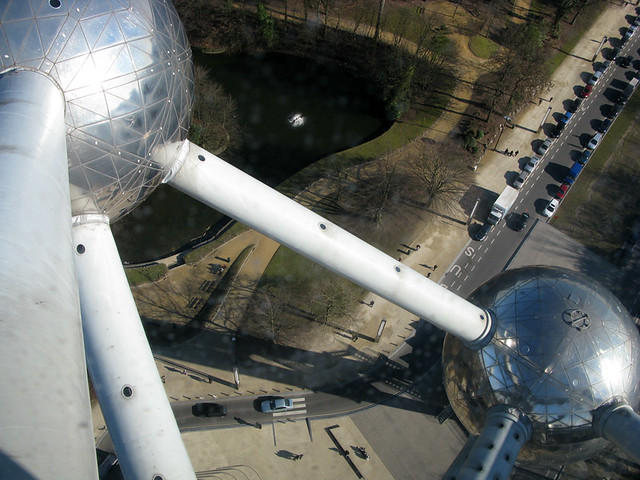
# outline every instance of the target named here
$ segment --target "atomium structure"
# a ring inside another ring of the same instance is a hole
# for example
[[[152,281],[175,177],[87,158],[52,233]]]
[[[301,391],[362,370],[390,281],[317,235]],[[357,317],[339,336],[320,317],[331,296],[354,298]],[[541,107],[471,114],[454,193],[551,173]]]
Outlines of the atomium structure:
[[[162,181],[255,229],[450,333],[445,353],[447,391],[459,417],[476,436],[451,469],[456,478],[506,478],[521,449],[525,460],[536,454],[587,454],[600,448],[604,436],[640,460],[640,423],[633,409],[638,407],[637,334],[620,304],[587,280],[556,270],[523,271],[499,277],[466,301],[187,140],[193,90],[191,54],[180,22],[169,0],[0,0],[0,242],[0,361],[11,368],[0,369],[0,478],[97,478],[87,379],[89,373],[126,479],[192,479],[196,478],[161,381],[132,297],[109,225],[143,201]]]

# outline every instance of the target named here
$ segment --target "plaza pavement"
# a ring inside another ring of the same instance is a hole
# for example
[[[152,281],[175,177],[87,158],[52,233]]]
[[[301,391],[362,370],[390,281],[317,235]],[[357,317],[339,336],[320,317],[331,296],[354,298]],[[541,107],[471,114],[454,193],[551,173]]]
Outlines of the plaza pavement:
[[[432,415],[385,406],[346,417],[312,420],[309,425],[303,421],[280,421],[268,428],[240,427],[182,434],[199,478],[294,479],[330,479],[357,478],[355,471],[336,450],[336,446],[325,429],[337,425],[331,431],[343,447],[365,445],[371,454],[371,460],[351,457],[365,479],[412,478],[440,478],[463,444],[465,435],[456,422],[438,423]],[[239,371],[240,385],[236,388],[232,370],[235,363],[233,339],[227,334],[229,325],[215,324],[204,334],[184,344],[169,348],[154,348],[160,374],[164,376],[167,394],[171,402],[234,397],[241,395],[292,393],[349,380],[359,371],[353,365],[362,364],[363,368],[382,355],[390,357],[412,333],[417,317],[372,294],[364,302],[374,300],[374,306],[359,305],[359,337],[355,342],[339,331],[330,338],[323,338],[321,348],[333,354],[313,357],[318,363],[310,368],[303,350],[292,363],[284,364],[277,359],[256,355],[251,366]],[[619,28],[625,24],[625,15],[635,15],[634,7],[610,5],[554,74],[552,90],[539,102],[512,114],[516,128],[505,128],[500,138],[488,139],[488,149],[479,163],[476,173],[476,183],[481,187],[498,193],[504,189],[506,172],[518,170],[518,158],[532,154],[532,143],[545,136],[537,131],[548,110],[563,112],[567,100],[575,98],[574,85],[583,84],[580,73],[593,71],[591,59],[604,36],[619,38]],[[441,216],[419,233],[411,243],[413,247],[419,244],[421,248],[402,256],[403,263],[430,276],[437,283],[469,240],[467,225]],[[277,248],[276,243],[251,230],[243,239],[227,243],[202,262],[201,268],[229,257],[233,259],[247,245],[255,246],[243,269],[248,288],[255,281]],[[456,117],[464,110],[464,104],[451,105],[451,109],[425,135],[437,137],[457,122]],[[96,440],[106,433],[98,405],[92,410]],[[387,324],[378,344],[366,339],[375,337],[383,317]],[[305,454],[301,461],[291,461],[285,452]],[[500,153],[506,148],[519,152],[519,157],[510,157]],[[212,384],[201,380],[209,377],[216,379]]]

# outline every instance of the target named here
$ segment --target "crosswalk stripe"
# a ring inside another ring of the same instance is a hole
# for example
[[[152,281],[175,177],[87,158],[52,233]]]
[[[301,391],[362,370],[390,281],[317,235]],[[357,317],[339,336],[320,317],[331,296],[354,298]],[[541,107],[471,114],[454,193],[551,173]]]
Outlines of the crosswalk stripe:
[[[295,410],[290,410],[286,411],[273,413],[274,418],[275,417],[286,417],[296,415],[303,415],[307,413],[306,409],[299,410],[293,409]]]

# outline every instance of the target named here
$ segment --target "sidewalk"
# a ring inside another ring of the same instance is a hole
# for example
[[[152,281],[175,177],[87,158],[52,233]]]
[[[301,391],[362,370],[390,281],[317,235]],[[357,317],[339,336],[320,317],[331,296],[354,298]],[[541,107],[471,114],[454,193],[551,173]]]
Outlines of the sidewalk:
[[[210,263],[223,263],[219,259],[234,259],[246,246],[253,245],[253,251],[246,261],[239,280],[245,288],[233,290],[225,305],[229,306],[203,333],[189,342],[169,348],[154,348],[154,353],[169,358],[171,362],[157,361],[159,373],[165,378],[167,394],[171,402],[202,399],[225,398],[246,395],[289,393],[348,380],[372,363],[381,355],[392,357],[395,350],[412,334],[417,317],[374,295],[366,297],[356,312],[363,320],[358,330],[360,337],[355,341],[338,334],[324,342],[321,350],[330,354],[307,353],[301,349],[285,363],[278,358],[268,358],[256,355],[251,358],[252,367],[243,366],[239,373],[240,382],[237,389],[233,373],[235,363],[233,341],[228,332],[233,330],[234,311],[231,306],[241,304],[277,248],[276,243],[252,231],[224,245],[195,267],[183,266],[195,277],[210,275],[212,281],[218,281],[208,267]],[[564,112],[567,100],[575,98],[574,86],[582,84],[581,72],[593,72],[591,59],[604,36],[619,37],[618,28],[625,23],[624,14],[635,14],[634,6],[609,6],[554,74],[552,90],[537,104],[532,104],[513,115],[515,128],[505,128],[497,143],[493,142],[479,163],[476,173],[477,186],[499,193],[507,183],[508,173],[519,171],[519,160],[532,154],[532,144],[545,137],[539,128],[546,112]],[[469,241],[468,226],[440,217],[418,234],[410,245],[419,248],[402,257],[402,262],[437,282]],[[247,449],[250,442],[267,445],[272,431],[236,428],[224,434],[230,445],[245,445],[241,452],[232,452],[224,446],[219,431],[184,434],[185,440],[196,470],[200,471],[225,465],[254,464],[267,465],[257,449]],[[457,122],[460,112],[455,108],[443,116],[426,136],[441,140]],[[288,427],[295,439],[291,448],[297,453],[305,453],[305,460],[319,454],[307,445],[310,441],[297,425]],[[363,443],[353,422],[347,418],[339,420],[349,441]],[[308,464],[291,462],[291,471],[279,478],[301,478],[309,475]],[[367,468],[371,475],[366,478],[392,478],[383,465],[370,462]],[[97,405],[93,417],[96,438],[102,437],[104,423]],[[312,478],[347,478],[341,468],[331,474],[327,472]],[[387,322],[378,344],[362,337],[375,338],[383,318]],[[319,468],[339,468],[319,457],[312,463]],[[201,445],[211,443],[221,450],[215,455]],[[500,153],[506,148],[520,153],[516,158]],[[269,470],[260,472],[264,478],[278,478]],[[517,2],[520,8],[528,2]],[[365,305],[372,300],[374,306]]]

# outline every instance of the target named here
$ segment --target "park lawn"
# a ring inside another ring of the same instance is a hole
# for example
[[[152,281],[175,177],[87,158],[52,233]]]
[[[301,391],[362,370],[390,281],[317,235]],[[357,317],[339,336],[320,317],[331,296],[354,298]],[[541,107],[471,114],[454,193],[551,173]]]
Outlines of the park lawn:
[[[607,133],[577,181],[570,190],[553,222],[553,226],[581,242],[595,253],[609,261],[613,261],[618,250],[627,236],[634,221],[640,213],[640,196],[638,188],[640,177],[640,163],[637,155],[640,145],[640,118],[637,113],[640,109],[640,96],[636,91]]]
[[[488,38],[480,35],[475,35],[470,38],[469,43],[469,48],[473,54],[480,58],[489,58],[495,53],[499,50],[500,46]]]

